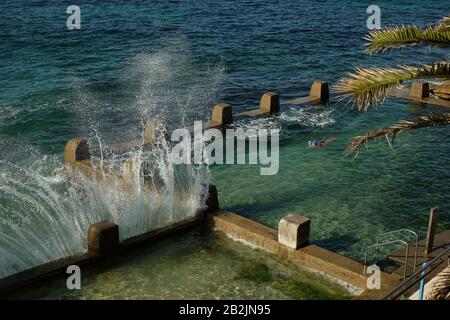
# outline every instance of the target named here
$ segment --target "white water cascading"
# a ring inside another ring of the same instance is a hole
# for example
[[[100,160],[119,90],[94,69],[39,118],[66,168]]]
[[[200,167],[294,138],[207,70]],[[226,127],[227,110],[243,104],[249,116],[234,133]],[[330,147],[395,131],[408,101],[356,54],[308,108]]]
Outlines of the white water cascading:
[[[97,183],[87,178],[71,179],[70,169],[62,165],[62,154],[45,155],[23,144],[19,149],[15,146],[6,147],[4,154],[15,153],[19,157],[1,158],[0,181],[0,278],[63,257],[85,252],[87,248],[87,230],[91,224],[104,220],[109,220],[119,225],[121,240],[194,216],[204,204],[209,174],[207,166],[173,166],[170,155],[170,145],[166,140],[165,128],[186,126],[186,110],[190,113],[200,107],[207,108],[212,105],[222,71],[220,67],[199,75],[191,87],[178,91],[181,82],[186,82],[186,76],[194,74],[185,59],[181,59],[173,50],[184,54],[183,50],[166,49],[156,53],[140,55],[131,62],[131,71],[139,70],[138,78],[141,84],[136,97],[136,102],[127,113],[132,120],[141,119],[136,126],[128,131],[122,129],[117,139],[126,140],[139,132],[143,136],[143,122],[149,118],[155,119],[158,127],[154,145],[150,150],[139,148],[119,156],[110,156],[107,160],[119,163],[126,159],[134,164],[127,176],[132,186],[130,193],[114,183]],[[102,123],[102,104],[95,100],[90,93],[78,90],[76,96],[82,96],[73,108],[80,114],[80,121],[91,145],[97,150],[96,155],[100,168],[106,160],[104,138],[107,134]],[[145,162],[145,183],[159,184],[156,192],[146,189],[141,169]],[[198,95],[201,80],[207,85]],[[171,95],[176,103],[169,106]],[[198,112],[198,117],[204,117],[203,112]],[[208,95],[203,90],[211,90]]]

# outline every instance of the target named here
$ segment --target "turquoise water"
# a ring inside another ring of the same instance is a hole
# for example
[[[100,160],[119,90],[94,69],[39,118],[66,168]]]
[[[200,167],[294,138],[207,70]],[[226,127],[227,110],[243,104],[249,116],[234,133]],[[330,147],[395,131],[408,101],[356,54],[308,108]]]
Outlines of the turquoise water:
[[[202,228],[197,228],[191,231],[130,252],[129,254],[113,260],[82,269],[81,290],[67,290],[65,277],[60,277],[40,283],[8,295],[8,299],[155,299],[296,299],[350,299],[351,295],[346,289],[320,275],[288,265],[270,255],[238,243],[225,237]]]
[[[98,208],[88,205],[81,208],[66,202],[67,194],[61,184],[62,154],[65,143],[74,136],[87,135],[92,146],[126,140],[142,133],[143,119],[156,116],[169,120],[173,128],[191,124],[194,119],[206,119],[215,103],[225,101],[233,105],[235,112],[255,108],[263,91],[276,90],[282,98],[282,115],[277,119],[239,123],[244,126],[275,126],[281,128],[280,170],[277,176],[259,176],[259,168],[250,166],[215,166],[211,168],[211,179],[218,187],[221,206],[275,227],[282,216],[292,212],[312,218],[312,238],[315,242],[354,258],[361,259],[363,249],[381,232],[407,227],[424,235],[429,207],[441,208],[440,229],[449,228],[449,187],[447,129],[419,131],[398,137],[396,151],[392,153],[384,141],[375,142],[354,161],[342,153],[352,137],[368,130],[431,111],[432,107],[416,106],[404,101],[389,100],[384,106],[366,113],[359,113],[342,103],[334,101],[320,108],[292,107],[283,102],[290,98],[306,95],[313,79],[327,80],[332,83],[356,66],[385,65],[428,62],[446,56],[442,49],[430,50],[420,47],[370,56],[363,53],[367,3],[356,1],[324,1],[287,0],[277,4],[258,0],[236,1],[108,1],[78,1],[82,14],[82,30],[68,31],[66,27],[66,1],[20,1],[5,0],[0,5],[0,196],[1,229],[3,236],[17,237],[10,226],[30,225],[47,211],[76,211],[73,216],[108,215],[108,202]],[[423,25],[435,22],[448,10],[448,2],[441,0],[426,3],[415,1],[378,1],[382,11],[382,25],[416,22]],[[25,187],[35,172],[44,180],[39,182],[40,195],[23,187],[26,199],[10,196],[17,183]],[[34,253],[52,249],[52,239],[46,238],[45,227],[35,226],[27,232],[43,242],[42,248],[31,249]],[[45,252],[40,258],[44,261],[86,246],[78,231],[71,236],[78,239],[76,248],[66,244],[60,253]],[[17,270],[25,266],[15,261],[14,253],[0,251],[2,269]],[[337,138],[329,147],[319,150],[306,149],[308,139]],[[50,201],[45,195],[52,189]]]

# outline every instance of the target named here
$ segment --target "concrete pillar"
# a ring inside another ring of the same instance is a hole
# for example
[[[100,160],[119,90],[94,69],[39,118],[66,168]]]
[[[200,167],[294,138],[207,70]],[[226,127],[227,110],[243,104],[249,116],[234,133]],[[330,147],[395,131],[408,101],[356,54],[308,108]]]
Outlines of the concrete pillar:
[[[306,217],[293,214],[289,214],[289,215],[281,219],[278,226],[278,241],[282,244],[294,249],[297,249],[304,245],[308,244],[309,240],[310,228],[310,220]]]
[[[279,96],[276,92],[266,92],[261,98],[260,105],[260,109],[262,113],[267,113],[274,114],[279,112],[280,111],[280,107]]]
[[[425,247],[425,252],[423,252],[427,255],[432,252],[434,243],[435,230],[436,228],[438,217],[438,208],[432,208],[430,211],[428,227],[426,240]]]
[[[205,203],[207,207],[206,212],[213,212],[218,210],[219,208],[219,203],[217,189],[215,185],[209,185],[208,188],[208,194]]]
[[[86,139],[82,138],[74,138],[67,143],[65,147],[64,154],[64,161],[69,164],[78,161],[86,160],[90,159],[91,155],[90,153],[88,144]]]
[[[156,125],[154,121],[152,120],[147,120],[144,129],[144,143],[149,144],[153,142],[155,138],[155,133]]]
[[[429,97],[430,93],[429,90],[429,83],[420,81],[415,81],[413,82],[412,82],[410,90],[410,96],[417,99],[421,99]]]
[[[114,254],[119,248],[119,229],[118,225],[108,221],[103,221],[91,225],[88,231],[88,252],[93,254],[97,254],[102,256],[106,256]]]
[[[213,108],[212,117],[211,119],[212,121],[222,125],[223,124],[227,124],[233,122],[232,109],[231,105],[224,103],[220,103]]]
[[[321,102],[326,102],[329,98],[329,87],[327,82],[323,81],[315,80],[311,86],[310,95],[313,99],[314,98],[320,99]]]
[[[133,179],[134,175],[135,168],[134,164],[132,160],[125,160],[122,165],[121,172],[122,176],[123,176],[129,179]]]

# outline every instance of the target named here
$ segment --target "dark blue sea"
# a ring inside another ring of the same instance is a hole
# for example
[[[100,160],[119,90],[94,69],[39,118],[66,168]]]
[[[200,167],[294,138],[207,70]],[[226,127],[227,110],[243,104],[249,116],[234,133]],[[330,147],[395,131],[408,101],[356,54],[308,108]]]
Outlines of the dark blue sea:
[[[69,139],[78,136],[88,137],[93,146],[125,141],[141,134],[143,120],[156,117],[165,118],[173,128],[190,125],[197,119],[208,119],[214,105],[222,101],[232,104],[234,112],[255,109],[263,92],[276,90],[281,98],[281,116],[269,119],[265,118],[241,123],[243,127],[279,127],[281,131],[279,173],[274,176],[260,176],[258,166],[227,165],[210,167],[210,181],[218,186],[221,207],[247,216],[276,228],[280,218],[292,212],[312,218],[312,241],[361,261],[365,246],[373,243],[377,234],[401,228],[409,228],[424,236],[430,207],[440,207],[439,231],[450,227],[449,131],[445,128],[419,130],[397,137],[395,151],[391,150],[385,140],[374,142],[355,159],[343,153],[353,136],[439,109],[390,98],[384,105],[361,113],[345,102],[333,98],[329,104],[319,107],[287,105],[287,99],[307,95],[313,79],[327,80],[331,85],[356,67],[428,63],[448,56],[448,50],[421,46],[371,55],[364,53],[364,36],[368,31],[366,26],[368,1],[256,0],[232,1],[207,0],[137,1],[29,1],[2,0],[0,5],[0,217],[0,265],[4,275],[31,265],[86,247],[82,239],[76,247],[64,246],[59,253],[52,252],[52,239],[46,238],[46,227],[58,228],[62,224],[78,226],[78,216],[83,216],[83,227],[89,222],[92,206],[75,206],[65,200],[75,196],[60,186],[64,146]],[[379,0],[382,26],[416,23],[422,26],[434,23],[449,12],[449,0],[423,1]],[[67,30],[68,4],[77,4],[81,10],[81,30]],[[307,149],[308,139],[337,139],[324,150]],[[41,220],[51,212],[75,212],[72,217]],[[39,246],[20,249],[21,238],[33,243],[41,241]],[[75,239],[86,231],[80,227],[69,239]],[[31,262],[17,253],[39,257]],[[104,205],[101,210],[120,210]],[[74,230],[67,228],[63,233],[70,234]]]

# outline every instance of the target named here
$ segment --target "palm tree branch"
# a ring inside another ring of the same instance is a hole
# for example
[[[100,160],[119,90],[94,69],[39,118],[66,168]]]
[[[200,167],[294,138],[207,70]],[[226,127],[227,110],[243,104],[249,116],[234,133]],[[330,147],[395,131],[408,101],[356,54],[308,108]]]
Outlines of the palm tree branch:
[[[435,127],[450,124],[450,113],[438,113],[434,112],[427,115],[420,116],[413,120],[403,120],[398,123],[386,128],[371,131],[363,135],[355,137],[347,148],[346,151],[347,154],[352,154],[359,150],[360,147],[367,144],[370,141],[382,137],[392,137],[390,143],[393,144],[393,140],[397,134],[407,131],[423,128],[431,127]]]
[[[338,93],[343,98],[348,98],[357,104],[359,110],[363,109],[366,110],[372,105],[376,105],[383,101],[392,89],[397,87],[403,82],[408,80],[428,78],[450,78],[450,61],[441,61],[429,65],[425,65],[421,67],[405,66],[401,66],[394,68],[382,68],[378,67],[366,68],[357,68],[354,73],[348,73],[346,77],[340,79],[334,87],[334,91]]]
[[[443,271],[436,276],[436,279],[431,291],[431,299],[435,300],[439,300],[450,299],[450,267],[446,267]]]
[[[437,31],[442,32],[446,31],[450,31],[450,17],[443,17],[439,22],[437,26]]]
[[[415,25],[410,26],[392,27],[379,30],[373,30],[363,39],[367,41],[368,46],[365,51],[369,53],[374,53],[392,48],[401,48],[421,44],[432,46],[450,46],[450,29],[447,21],[445,17],[437,26],[429,26],[423,29],[422,29]]]

